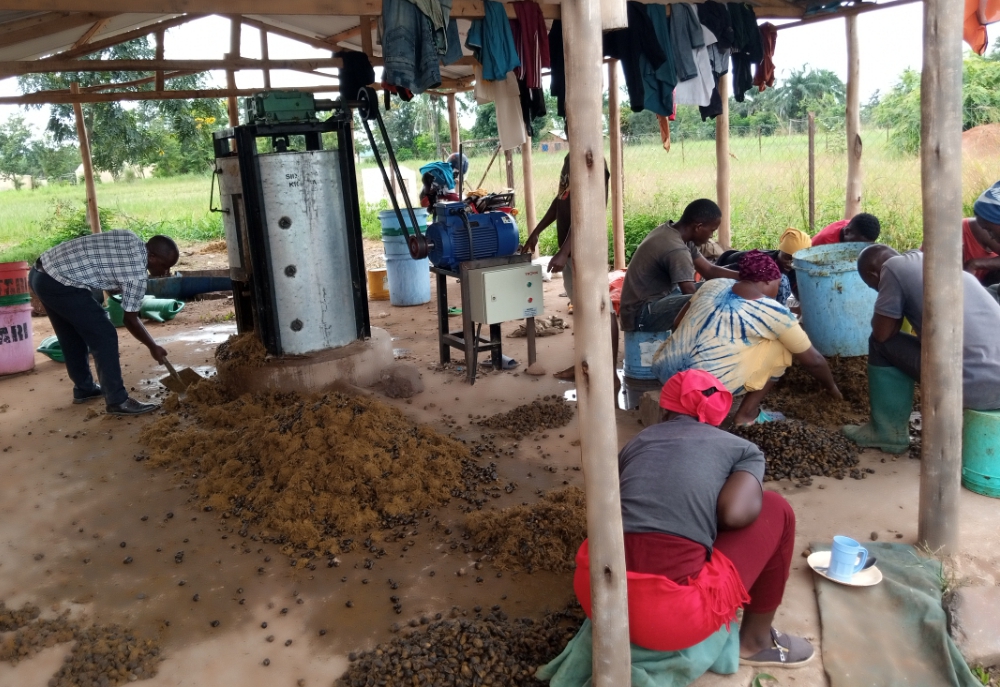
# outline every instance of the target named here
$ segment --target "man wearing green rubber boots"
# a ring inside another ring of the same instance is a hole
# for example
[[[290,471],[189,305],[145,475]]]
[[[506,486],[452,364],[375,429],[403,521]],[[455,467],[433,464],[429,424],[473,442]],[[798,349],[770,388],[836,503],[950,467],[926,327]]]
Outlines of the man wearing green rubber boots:
[[[923,252],[913,251],[901,255],[888,246],[876,244],[863,249],[858,259],[858,270],[864,282],[878,292],[872,320],[872,333],[869,340],[868,376],[871,419],[865,426],[847,425],[843,430],[846,436],[861,446],[874,447],[890,453],[903,453],[909,449],[909,419],[912,408],[915,382],[920,380],[921,331],[923,315]],[[963,407],[979,410],[1000,410],[1000,305],[970,273],[962,272],[964,314],[963,351]],[[903,317],[910,322],[917,336],[901,333]]]

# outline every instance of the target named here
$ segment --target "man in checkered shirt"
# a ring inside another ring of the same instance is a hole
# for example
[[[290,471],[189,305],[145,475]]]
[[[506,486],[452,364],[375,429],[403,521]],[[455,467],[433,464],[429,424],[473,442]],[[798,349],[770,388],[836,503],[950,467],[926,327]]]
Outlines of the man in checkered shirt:
[[[166,360],[167,352],[155,342],[139,319],[139,310],[146,290],[147,272],[155,277],[167,275],[180,256],[174,240],[164,236],[155,236],[145,243],[133,233],[125,230],[113,230],[67,241],[43,253],[29,273],[30,285],[43,304],[62,348],[69,378],[74,382],[73,403],[83,403],[103,396],[109,414],[134,415],[153,411],[159,406],[140,402],[130,397],[124,385],[119,357],[117,332],[93,292],[121,292],[125,327],[134,338],[146,345],[154,359],[161,364]],[[88,354],[93,355],[100,384],[96,384],[90,370]]]

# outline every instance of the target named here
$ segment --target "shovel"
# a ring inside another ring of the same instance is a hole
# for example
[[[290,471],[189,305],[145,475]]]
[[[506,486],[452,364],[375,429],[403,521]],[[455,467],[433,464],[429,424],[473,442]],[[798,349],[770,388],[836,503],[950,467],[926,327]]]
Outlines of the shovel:
[[[160,379],[160,383],[168,389],[177,393],[182,393],[193,383],[204,378],[191,368],[184,368],[178,373],[170,362],[165,359],[164,363],[169,373],[169,375]]]

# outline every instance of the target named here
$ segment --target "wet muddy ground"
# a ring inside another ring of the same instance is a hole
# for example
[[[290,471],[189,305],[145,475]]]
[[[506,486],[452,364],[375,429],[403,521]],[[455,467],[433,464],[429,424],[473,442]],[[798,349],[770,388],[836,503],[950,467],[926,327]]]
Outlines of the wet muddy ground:
[[[505,353],[523,362],[515,371],[483,373],[471,388],[459,369],[438,367],[433,305],[399,308],[371,303],[372,324],[389,330],[402,358],[420,367],[427,390],[409,401],[379,399],[401,410],[405,416],[461,443],[492,482],[480,505],[453,496],[447,504],[421,509],[412,520],[372,530],[348,546],[317,557],[296,556],[261,526],[237,527],[198,490],[202,477],[181,463],[150,465],[151,448],[138,441],[142,430],[163,419],[158,415],[129,419],[106,416],[100,406],[72,405],[64,368],[39,355],[35,372],[0,380],[0,598],[13,610],[28,602],[39,605],[42,620],[55,621],[66,610],[79,628],[115,626],[155,643],[158,650],[156,676],[138,683],[149,686],[282,685],[332,685],[367,650],[441,622],[501,622],[513,625],[520,617],[537,621],[564,610],[573,600],[570,571],[524,570],[500,561],[497,553],[535,546],[533,539],[511,545],[496,536],[476,536],[469,519],[485,513],[495,519],[526,517],[552,490],[585,486],[580,465],[578,419],[574,412],[565,424],[513,433],[473,422],[546,398],[564,398],[574,387],[551,378],[524,375],[525,340],[504,338]],[[876,469],[863,481],[814,475],[810,487],[784,480],[767,484],[790,499],[798,517],[797,550],[837,534],[915,541],[919,461],[867,451],[858,455],[858,469]],[[228,300],[191,302],[174,321],[150,327],[176,364],[212,374],[215,347],[235,331]],[[957,573],[972,584],[995,584],[1000,551],[992,500],[962,492],[964,551],[957,557]],[[796,557],[778,627],[821,640],[812,582],[803,558]],[[24,661],[0,663],[0,685],[43,687],[61,671],[73,643],[46,645]],[[121,347],[126,384],[142,399],[163,400],[164,392],[156,381],[166,373],[124,332]],[[571,364],[573,331],[558,280],[545,286],[546,310],[565,318],[572,328],[538,340],[539,360],[550,372]],[[809,667],[779,676],[783,685],[825,685],[820,661]],[[616,419],[620,446],[641,430],[636,412],[619,410]],[[731,677],[704,676],[697,687],[750,684],[751,670]],[[52,332],[45,318],[33,319],[36,343]]]

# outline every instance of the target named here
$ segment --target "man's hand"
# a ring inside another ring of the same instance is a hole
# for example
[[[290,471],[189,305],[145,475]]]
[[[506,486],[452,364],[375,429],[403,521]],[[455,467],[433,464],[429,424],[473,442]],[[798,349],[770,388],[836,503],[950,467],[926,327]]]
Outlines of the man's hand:
[[[524,245],[519,249],[520,254],[533,253],[537,245],[538,239],[538,234],[534,233],[529,235],[525,241]]]
[[[827,388],[827,392],[837,400],[843,400],[843,394],[835,384],[831,385],[833,386]]]
[[[559,251],[551,258],[548,264],[548,271],[555,273],[562,272],[566,266],[569,256],[564,251]]]
[[[159,345],[154,344],[149,347],[149,352],[156,362],[160,364],[164,364],[167,358],[167,351]]]

